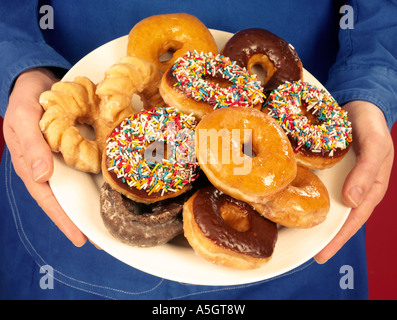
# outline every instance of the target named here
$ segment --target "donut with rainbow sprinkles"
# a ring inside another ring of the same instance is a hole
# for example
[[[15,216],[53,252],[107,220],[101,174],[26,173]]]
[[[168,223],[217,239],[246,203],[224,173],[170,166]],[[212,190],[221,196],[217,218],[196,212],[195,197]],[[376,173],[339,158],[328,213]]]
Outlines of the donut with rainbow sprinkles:
[[[184,56],[179,58],[167,72],[163,75],[160,87],[160,92],[165,102],[179,110],[188,114],[192,114],[199,120],[205,115],[216,109],[232,106],[235,107],[252,107],[260,109],[265,99],[262,87],[255,74],[250,74],[246,69],[239,66],[235,61],[231,61],[228,57],[211,53],[199,53],[195,51],[193,52],[187,52]]]
[[[272,91],[264,105],[263,111],[267,113],[275,119],[285,131],[291,142],[299,165],[312,170],[330,168],[344,157],[349,149],[352,142],[352,128],[347,116],[347,111],[340,107],[336,101],[325,89],[319,88],[303,81],[297,81],[293,82],[286,82],[273,91]]]
[[[196,120],[192,115],[188,115],[169,107],[159,107],[148,110],[143,110],[123,120],[112,132],[107,139],[102,164],[102,171],[105,182],[109,183],[111,187],[130,199],[142,203],[152,203],[162,200],[176,197],[190,189],[192,183],[198,175],[198,166],[195,156],[195,132]]]

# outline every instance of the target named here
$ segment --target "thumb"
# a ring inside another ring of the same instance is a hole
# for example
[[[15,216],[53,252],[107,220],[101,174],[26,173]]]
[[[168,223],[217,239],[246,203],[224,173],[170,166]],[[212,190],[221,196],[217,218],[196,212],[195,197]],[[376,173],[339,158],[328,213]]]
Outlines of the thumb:
[[[21,145],[22,150],[24,150],[24,156],[27,167],[30,169],[30,174],[33,181],[38,182],[44,182],[49,180],[53,172],[53,160],[52,153],[49,146],[45,141],[41,132],[37,124],[39,122],[41,115],[41,111],[36,111],[35,108],[31,108],[26,112],[30,120],[22,122],[22,127],[14,130],[19,130],[24,131],[17,133],[17,136],[25,138],[19,140]],[[29,136],[25,136],[23,132],[29,132]]]
[[[19,154],[23,159],[33,181],[40,182],[48,181],[52,174],[53,170],[53,162],[52,153],[49,146],[45,141],[38,125],[42,115],[43,111],[38,98],[42,92],[50,87],[54,80],[48,78],[40,79],[35,78],[34,81],[25,81],[26,77],[31,76],[30,74],[23,74],[17,81],[10,96],[9,107],[6,114],[8,127],[6,133],[8,140],[8,144],[9,148],[18,149],[14,154]]]

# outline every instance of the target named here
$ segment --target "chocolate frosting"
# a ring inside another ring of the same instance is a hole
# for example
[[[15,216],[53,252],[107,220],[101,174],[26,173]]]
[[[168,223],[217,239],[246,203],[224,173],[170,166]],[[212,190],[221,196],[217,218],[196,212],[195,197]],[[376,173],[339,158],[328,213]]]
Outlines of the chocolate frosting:
[[[296,81],[302,78],[302,65],[299,57],[294,48],[281,38],[267,30],[258,28],[252,28],[238,31],[225,45],[220,53],[235,61],[242,67],[248,68],[248,63],[251,57],[256,54],[262,54],[267,56],[277,70],[274,74],[264,86],[264,90],[267,91],[277,88],[282,83],[286,81]]]
[[[193,209],[194,219],[204,235],[206,237],[220,246],[234,251],[240,253],[259,258],[266,258],[272,255],[277,238],[278,232],[276,224],[264,218],[252,208],[249,204],[235,199],[222,192],[211,185],[201,189],[197,192],[193,202]],[[223,219],[221,215],[221,208],[225,203],[229,203],[246,212],[249,223],[249,230],[242,232],[236,230],[227,224]]]
[[[109,232],[116,238],[125,243],[135,246],[142,247],[146,247],[158,245],[166,243],[183,232],[182,214],[181,214],[183,205],[189,195],[184,194],[176,198],[160,201],[153,204],[147,205],[130,200],[111,188],[109,184],[104,183],[101,188],[100,198],[101,214],[104,223]]]

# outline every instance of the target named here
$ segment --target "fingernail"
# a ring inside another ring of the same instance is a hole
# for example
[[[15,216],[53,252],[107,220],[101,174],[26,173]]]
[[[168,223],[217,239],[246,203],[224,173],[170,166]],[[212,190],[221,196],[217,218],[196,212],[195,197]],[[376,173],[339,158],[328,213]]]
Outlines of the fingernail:
[[[34,163],[32,166],[32,171],[33,179],[34,181],[38,181],[41,178],[48,173],[49,170],[46,162],[40,159],[35,162]]]
[[[360,204],[362,200],[363,191],[362,190],[360,187],[354,186],[356,187],[351,188],[348,194],[348,197],[352,203],[353,203],[354,207],[358,207]]]

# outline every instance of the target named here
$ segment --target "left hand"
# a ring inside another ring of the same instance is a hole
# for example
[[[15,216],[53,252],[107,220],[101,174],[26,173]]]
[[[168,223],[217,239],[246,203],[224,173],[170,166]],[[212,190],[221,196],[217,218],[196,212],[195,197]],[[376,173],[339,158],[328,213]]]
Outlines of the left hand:
[[[346,205],[352,208],[351,212],[343,226],[331,242],[314,257],[317,262],[321,264],[327,261],[359,230],[368,219],[377,205],[383,198],[386,192],[392,168],[394,153],[393,142],[383,114],[381,110],[373,104],[365,101],[354,101],[346,104],[344,107],[348,112],[349,119],[352,123],[353,131],[353,144],[356,154],[356,163],[346,178],[342,191],[342,198]]]

